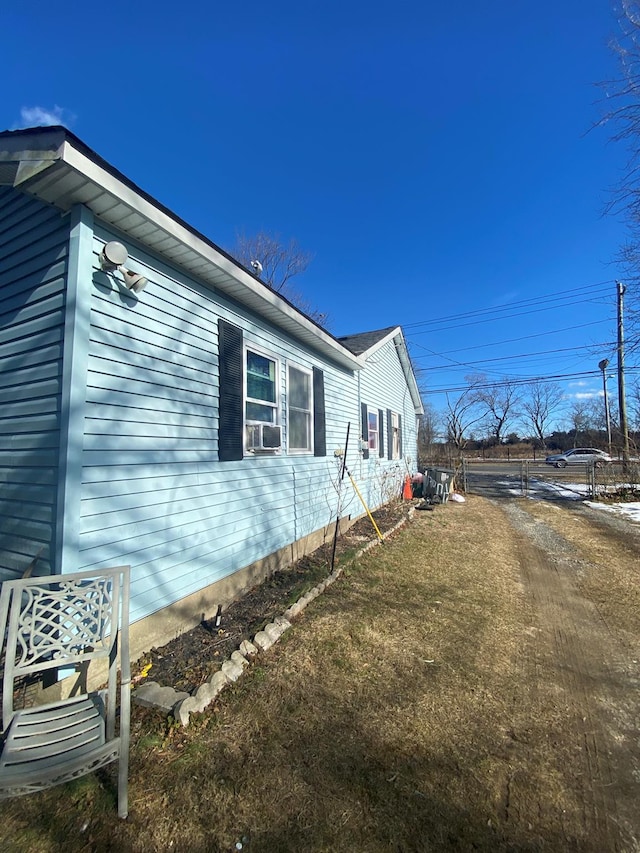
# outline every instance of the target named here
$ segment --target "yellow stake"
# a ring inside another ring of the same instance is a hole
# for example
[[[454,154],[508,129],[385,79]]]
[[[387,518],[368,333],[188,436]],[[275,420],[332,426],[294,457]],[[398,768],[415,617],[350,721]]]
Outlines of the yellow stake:
[[[366,511],[366,512],[374,527],[380,542],[384,542],[383,537],[374,519],[357,486],[353,477],[348,469],[346,469],[354,489],[356,492]]]

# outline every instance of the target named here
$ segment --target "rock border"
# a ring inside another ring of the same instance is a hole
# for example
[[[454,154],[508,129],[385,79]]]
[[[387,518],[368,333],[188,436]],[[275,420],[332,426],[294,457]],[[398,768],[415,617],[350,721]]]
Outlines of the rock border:
[[[176,690],[153,681],[146,682],[132,692],[132,697],[135,702],[143,706],[154,708],[172,716],[184,727],[189,725],[191,713],[202,713],[228,685],[239,680],[248,666],[251,659],[271,648],[292,625],[291,620],[297,617],[306,607],[312,601],[340,577],[345,567],[338,567],[321,582],[306,593],[292,605],[255,635],[252,641],[244,640],[219,669],[192,694]],[[407,523],[414,516],[415,506],[410,506],[407,516],[382,535],[383,541]],[[361,548],[344,566],[348,566],[372,548],[380,544],[380,540],[374,539]]]

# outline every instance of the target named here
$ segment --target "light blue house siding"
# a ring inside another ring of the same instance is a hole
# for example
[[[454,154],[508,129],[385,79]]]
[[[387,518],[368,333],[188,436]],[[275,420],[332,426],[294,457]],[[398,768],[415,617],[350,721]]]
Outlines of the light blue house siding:
[[[361,357],[363,366],[357,377],[359,409],[358,431],[356,437],[362,448],[355,470],[367,503],[374,508],[401,494],[405,477],[416,472],[418,415],[420,410],[416,405],[419,395],[401,329],[397,326],[386,329],[346,337],[341,340]]]
[[[0,580],[21,576],[30,565],[43,574],[53,570],[60,441],[62,363],[70,218],[61,216],[59,211],[12,189],[0,187]]]
[[[90,303],[90,327],[87,351],[86,396],[76,544],[69,541],[69,561],[75,553],[77,569],[124,562],[132,564],[132,616],[134,620],[162,608],[318,530],[335,518],[337,510],[337,463],[332,449],[343,444],[347,421],[352,418],[357,438],[357,384],[353,373],[334,366],[194,280],[138,250],[130,255],[129,266],[147,277],[150,283],[139,299],[124,293],[97,265],[104,243],[118,236],[96,224],[92,268],[80,290]],[[246,455],[240,461],[222,462],[218,459],[219,393],[218,324],[220,317],[242,330],[246,345],[277,357],[283,431],[287,437],[287,365],[323,369],[330,455],[319,457],[282,452],[276,455]]]
[[[368,488],[368,498],[375,506],[385,502],[400,493],[404,477],[417,471],[417,417],[396,345],[397,335],[365,353],[365,368],[359,373],[361,411],[378,413],[378,450],[370,449],[368,459],[362,461]],[[399,437],[397,450],[394,455],[391,420],[392,416],[398,416]]]
[[[131,619],[136,622],[168,609],[192,620],[201,604],[200,592],[256,564],[279,565],[311,534],[329,535],[337,516],[357,518],[365,512],[348,478],[340,480],[341,455],[349,432],[347,465],[371,510],[399,494],[404,476],[415,464],[418,395],[399,327],[364,336],[367,344],[351,349],[320,329],[160,205],[137,189],[63,128],[0,135],[0,181],[15,180],[22,189],[0,186],[0,391],[4,405],[0,411],[0,581],[31,568],[38,574],[123,564],[131,565]],[[233,390],[240,407],[236,451],[229,453],[226,403],[232,374],[242,383],[246,348],[275,361],[277,422],[283,430],[281,450],[252,453],[243,447],[244,387]],[[289,367],[309,376],[314,390],[311,412],[315,446],[298,453],[289,448]],[[107,241],[120,241],[128,250],[127,268],[148,278],[148,287],[136,295],[125,288],[121,271],[104,272],[99,257]],[[380,441],[370,450],[366,411],[378,413]],[[396,453],[388,441],[388,422],[393,412],[403,437]],[[231,363],[224,336],[236,340],[236,363]],[[2,157],[18,171],[2,170]]]
[[[369,455],[369,462],[378,468],[383,467],[387,478],[391,471],[397,471],[403,479],[406,474],[412,474],[416,471],[417,437],[417,416],[407,383],[396,345],[400,332],[392,338],[388,339],[370,353],[365,353],[364,369],[360,372],[360,401],[369,410],[379,409],[379,452],[371,451]],[[399,416],[399,451],[395,457],[390,449],[390,418],[391,414]]]

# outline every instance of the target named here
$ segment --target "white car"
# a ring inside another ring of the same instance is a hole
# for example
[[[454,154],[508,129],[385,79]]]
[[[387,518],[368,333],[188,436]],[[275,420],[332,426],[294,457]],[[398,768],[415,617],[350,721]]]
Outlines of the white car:
[[[610,455],[603,451],[593,448],[574,448],[563,453],[547,456],[545,462],[558,468],[563,468],[569,465],[577,464],[601,466],[612,461]]]

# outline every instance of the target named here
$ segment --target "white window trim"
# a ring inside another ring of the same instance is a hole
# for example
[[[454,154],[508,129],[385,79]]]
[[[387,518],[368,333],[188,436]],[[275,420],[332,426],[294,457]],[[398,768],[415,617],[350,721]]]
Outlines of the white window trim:
[[[294,362],[287,362],[287,452],[291,455],[312,455],[314,452],[314,404],[313,371]],[[291,368],[308,375],[309,379],[309,436],[310,446],[307,448],[291,448],[289,440],[290,430],[290,419],[289,414],[290,410],[289,401],[290,373]]]
[[[368,444],[369,453],[374,452],[378,453],[380,448],[380,431],[379,412],[377,408],[367,406],[367,422]],[[374,432],[376,438],[375,441],[375,446],[371,446],[371,438],[372,432],[369,423],[372,416],[375,416],[376,426],[376,430]]]
[[[400,443],[401,445],[400,437],[400,420],[399,413],[391,410],[390,414],[391,428],[391,439],[390,443],[392,452],[391,456],[392,460],[400,460]]]
[[[256,424],[267,423],[277,425],[281,425],[281,378],[280,374],[281,368],[281,359],[273,353],[249,342],[245,342],[243,354],[243,447],[245,453],[251,453],[247,447],[247,442],[246,427],[250,424]],[[275,366],[275,403],[269,403],[253,398],[248,398],[247,387],[247,352],[255,353],[274,362]],[[258,404],[273,406],[275,413],[275,420],[270,422],[247,418],[246,413],[247,402],[254,402]]]

